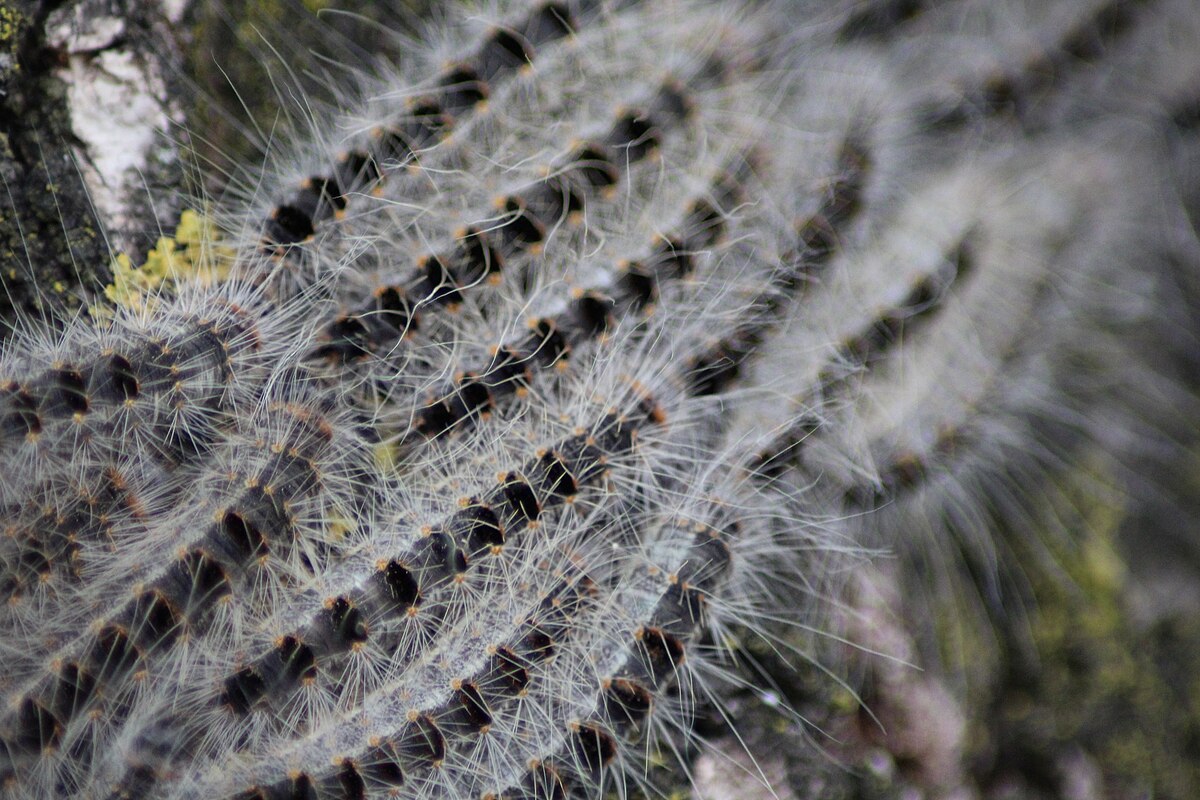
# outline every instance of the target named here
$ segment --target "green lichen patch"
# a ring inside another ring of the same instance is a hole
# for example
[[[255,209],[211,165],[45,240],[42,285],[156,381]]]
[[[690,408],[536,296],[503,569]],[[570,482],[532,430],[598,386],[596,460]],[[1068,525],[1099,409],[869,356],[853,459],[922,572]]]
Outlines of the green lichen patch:
[[[1098,491],[1096,475],[1083,471],[1064,482],[1047,519],[1063,523],[1069,536],[1043,536],[1057,568],[1038,567],[1035,558],[1021,558],[1036,604],[1025,632],[1009,632],[1009,644],[990,714],[976,721],[975,739],[985,763],[979,774],[985,787],[1019,786],[1025,797],[1059,797],[1071,781],[1080,779],[1072,765],[1087,764],[1111,799],[1150,797],[1184,800],[1200,794],[1200,680],[1179,677],[1200,675],[1200,611],[1190,617],[1168,619],[1142,631],[1132,623],[1127,596],[1132,581],[1139,579],[1128,571],[1115,543],[1125,513],[1117,492]],[[1022,638],[1032,645],[1031,652],[1021,645]],[[1163,666],[1170,661],[1174,675]]]
[[[6,0],[0,0],[0,83],[7,81],[9,75],[19,69],[18,48],[23,29],[27,23],[27,18],[14,6]]]

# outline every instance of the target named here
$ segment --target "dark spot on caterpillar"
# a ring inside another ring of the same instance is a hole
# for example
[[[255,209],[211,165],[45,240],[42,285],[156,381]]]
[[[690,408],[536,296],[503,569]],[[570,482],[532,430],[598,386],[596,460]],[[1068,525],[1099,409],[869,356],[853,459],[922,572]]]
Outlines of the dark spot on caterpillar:
[[[571,301],[566,312],[567,327],[581,337],[590,339],[606,331],[613,323],[612,312],[615,304],[613,300],[595,291],[588,291]]]
[[[1004,73],[993,74],[986,79],[979,90],[979,99],[985,112],[992,115],[1019,112],[1023,105],[1024,93],[1033,88],[1034,80],[1032,62],[1027,68],[1031,71],[1022,76],[1012,75]],[[1036,62],[1039,68],[1050,69],[1049,65],[1042,62]],[[1024,76],[1025,86],[1018,84]]]
[[[692,113],[694,106],[692,101],[686,93],[684,86],[678,82],[672,81],[661,87],[649,107],[649,114],[655,117],[664,116],[676,122],[684,120]]]
[[[278,683],[285,687],[291,687],[302,681],[313,680],[317,676],[316,656],[312,647],[293,636],[285,636],[276,648],[265,658],[264,673],[272,683]]]
[[[803,443],[808,436],[818,429],[818,420],[809,414],[799,419],[789,427],[769,445],[751,457],[748,462],[748,467],[754,470],[757,477],[769,480],[778,477],[784,473],[788,467],[798,462],[801,456]]]
[[[879,357],[898,341],[902,331],[923,320],[927,320],[940,305],[939,301],[944,288],[943,282],[935,276],[926,276],[916,283],[896,307],[883,313],[862,332],[844,343],[843,348],[848,357],[861,364],[866,364],[870,359]]]
[[[210,610],[218,599],[232,593],[232,587],[224,569],[216,559],[201,550],[191,550],[176,562],[165,578],[161,588],[166,596],[183,611],[184,616],[190,619],[202,612]]]
[[[476,57],[479,75],[486,81],[490,81],[505,71],[514,70],[532,61],[534,54],[532,46],[522,37],[508,30],[498,29],[485,41]]]
[[[38,403],[28,391],[11,382],[4,390],[11,409],[4,417],[4,428],[13,433],[20,435],[35,435],[42,432],[42,421],[37,411]]]
[[[416,291],[419,296],[423,296],[423,302],[442,305],[455,304],[461,302],[461,294],[452,274],[438,255],[431,255],[422,258],[418,264],[421,275]]]
[[[347,200],[336,179],[328,177],[311,177],[305,180],[300,190],[292,199],[289,205],[309,218],[314,224],[332,217],[345,208]]]
[[[531,13],[524,27],[525,36],[530,43],[536,47],[564,37],[574,32],[576,24],[565,4],[558,2],[551,2],[545,4]]]
[[[248,666],[239,670],[233,675],[225,679],[221,696],[219,701],[220,705],[227,707],[240,716],[246,716],[255,704],[266,694],[266,684],[264,680],[253,667]]]
[[[574,618],[595,595],[596,587],[592,581],[584,576],[573,581],[560,583],[539,605],[540,627],[552,636],[559,633],[570,636],[571,631],[570,626]]]
[[[524,199],[518,196],[512,196],[505,199],[503,205],[506,218],[497,228],[505,245],[509,247],[526,249],[542,242],[545,237],[545,229],[541,222],[527,211]]]
[[[616,302],[635,310],[641,310],[658,299],[659,293],[657,280],[651,271],[647,270],[645,266],[638,262],[632,262],[620,268],[614,283]]]
[[[799,253],[795,261],[798,272],[807,273],[827,262],[838,246],[837,232],[829,220],[822,214],[816,214],[805,221],[798,230]]]
[[[1023,63],[991,74],[973,91],[968,92],[965,100],[945,106],[933,104],[922,113],[931,125],[944,128],[959,127],[979,115],[994,116],[1003,114],[1022,119],[1033,106],[1037,95],[1063,83],[1065,77],[1080,64],[1092,64],[1103,57],[1106,50],[1127,34],[1136,24],[1136,8],[1146,0],[1111,0],[1096,9],[1091,16],[1070,29],[1058,42],[1026,59]]]
[[[26,541],[15,566],[14,575],[21,586],[37,582],[43,576],[51,575],[53,558],[33,541]]]
[[[733,209],[745,201],[742,180],[753,166],[752,161],[748,160],[733,168],[723,170],[714,178],[710,193],[717,206],[724,209]]]
[[[370,153],[361,151],[350,151],[340,156],[336,168],[336,179],[343,190],[348,190],[355,186],[372,183],[379,180],[381,176],[378,165]]]
[[[85,508],[74,508],[67,513],[58,515],[46,528],[40,531],[35,530],[28,541],[32,552],[22,554],[19,561],[23,566],[32,567],[36,565],[37,575],[49,575],[53,567],[62,568],[69,573],[74,572],[73,564],[80,554],[80,539],[95,538],[101,535],[104,513],[96,514],[93,510]]]
[[[446,433],[461,421],[470,417],[469,411],[464,403],[458,401],[452,389],[451,395],[444,399],[435,400],[417,410],[414,421],[414,428],[421,434],[430,439],[436,438]]]
[[[531,326],[533,330],[522,349],[545,366],[550,366],[568,354],[570,349],[566,340],[552,318],[544,317],[534,321]]]
[[[169,647],[179,633],[181,623],[170,601],[160,591],[150,590],[140,594],[135,601],[130,617],[129,628],[136,644],[143,649],[152,649],[160,646]]]
[[[569,175],[578,175],[587,189],[603,189],[616,185],[621,175],[602,146],[591,144],[582,146],[571,155],[563,172]]]
[[[280,452],[271,454],[269,460],[259,468],[255,477],[260,485],[249,491],[236,504],[243,510],[251,504],[267,504],[283,513],[288,513],[277,497],[297,498],[313,494],[321,490],[321,474],[311,455],[313,450],[320,450],[321,442],[303,438],[303,430],[289,431],[289,439],[279,443],[282,447]]]
[[[383,160],[396,162],[403,164],[415,159],[422,150],[438,142],[453,125],[453,116],[443,111],[438,102],[432,99],[427,100],[413,107],[401,122],[384,130],[381,134],[380,150]]]
[[[145,344],[145,358],[136,359],[140,380],[154,393],[162,391],[164,386],[173,386],[176,382],[175,377],[180,365],[172,347],[165,341],[155,338]]]
[[[493,717],[491,711],[478,688],[472,682],[463,682],[454,692],[446,710],[439,716],[439,722],[445,729],[461,733],[478,734],[491,725]]]
[[[571,749],[579,764],[584,770],[594,775],[599,773],[603,768],[613,761],[617,754],[617,742],[610,733],[594,722],[578,724],[571,737]]]
[[[488,503],[493,506],[503,504],[506,512],[503,516],[505,528],[508,529],[537,520],[541,512],[541,507],[531,486],[517,474],[509,472],[504,478],[496,493],[497,497]]]
[[[604,693],[604,713],[617,730],[638,726],[646,718],[653,704],[653,696],[650,690],[633,679],[625,678],[615,678],[607,682]]]
[[[683,642],[673,635],[658,628],[644,627],[634,632],[636,654],[654,685],[658,686],[675,677],[679,666],[683,662],[685,651]]]
[[[1132,28],[1135,18],[1135,7],[1146,0],[1111,0],[1096,11],[1093,17],[1070,32],[1061,45],[1063,52],[1069,57],[1087,62],[1096,60],[1104,54],[1104,50]]]
[[[545,495],[561,499],[571,497],[577,494],[579,487],[561,457],[555,451],[549,451],[539,457],[536,467],[530,473],[535,476],[533,480]]]
[[[102,628],[88,655],[88,668],[98,682],[103,683],[125,672],[132,667],[141,656],[140,652],[130,639],[126,630],[110,623]]]
[[[47,413],[84,414],[90,409],[86,385],[80,372],[72,368],[59,368],[51,371],[49,376],[50,382],[43,407]]]
[[[909,490],[916,486],[927,474],[928,465],[918,455],[909,453],[903,455],[894,461],[881,476],[880,480],[884,487],[890,490]]]
[[[645,112],[630,112],[623,115],[614,125],[605,141],[607,146],[624,151],[624,158],[631,162],[639,161],[647,157],[661,145],[661,133]]]
[[[845,492],[844,499],[851,507],[867,509],[900,493],[910,491],[919,485],[928,475],[930,465],[917,453],[906,452],[899,455],[881,470],[877,484],[853,486]]]
[[[452,413],[459,419],[477,416],[494,405],[492,396],[488,386],[476,375],[472,373],[467,373],[462,376],[448,401]]]
[[[493,248],[486,233],[476,228],[468,228],[458,237],[454,252],[446,258],[451,273],[462,287],[472,286],[500,272],[503,268],[503,260],[498,251]]]
[[[299,209],[286,204],[276,207],[270,214],[264,233],[264,243],[270,246],[286,246],[301,243],[307,240],[315,234],[312,218]]]
[[[326,327],[327,342],[318,346],[315,352],[317,356],[333,362],[342,364],[361,359],[370,354],[371,337],[369,332],[361,319],[356,316],[342,316]]]
[[[293,636],[286,636],[268,653],[255,664],[241,669],[225,681],[221,702],[240,716],[245,716],[261,698],[272,694],[282,701],[286,693],[302,681],[310,681],[317,676],[316,657],[312,647]]]
[[[416,328],[416,317],[412,310],[407,294],[400,287],[390,286],[376,288],[374,295],[377,312],[375,317],[384,321],[394,330],[401,332]]]
[[[643,424],[653,424],[660,425],[666,423],[666,415],[656,399],[651,394],[641,394],[634,406],[634,412],[629,419],[636,421],[635,426],[639,427]]]
[[[180,371],[178,377],[188,377],[202,372],[209,375],[219,375],[227,382],[234,377],[229,365],[228,348],[224,334],[211,323],[198,323],[196,328],[172,344],[173,361],[169,362],[177,366]]]
[[[92,699],[97,686],[96,678],[77,662],[71,661],[63,665],[57,674],[51,707],[56,717],[64,721],[69,721],[85,708]]]
[[[472,555],[504,544],[505,538],[498,516],[490,507],[473,498],[467,506],[454,513],[448,526],[456,541],[465,546],[468,554]]]
[[[517,789],[511,800],[566,800],[569,793],[569,786],[564,777],[551,765],[543,763],[532,766],[521,787]]]
[[[704,619],[705,599],[703,594],[685,582],[677,579],[670,584],[656,606],[652,618],[652,625],[665,632],[669,632],[681,637],[688,637]]]
[[[659,239],[650,256],[646,258],[645,264],[658,278],[676,279],[685,277],[691,273],[694,268],[692,253],[688,248],[687,243],[675,236],[666,236]]]
[[[428,714],[421,714],[405,725],[398,738],[397,748],[403,758],[410,761],[423,762],[430,766],[438,766],[446,757],[446,740],[435,721]]]
[[[15,735],[11,741],[17,748],[30,752],[42,752],[57,746],[63,731],[62,723],[36,699],[27,697],[21,701],[18,711]]]
[[[325,611],[320,618],[321,637],[328,642],[330,651],[339,651],[367,640],[368,635],[365,621],[360,610],[353,605],[348,598],[340,595],[327,604]]]
[[[321,778],[318,794],[322,799],[337,800],[365,800],[367,796],[367,786],[355,763],[349,759],[343,759],[334,774]]]
[[[553,637],[542,627],[536,623],[527,623],[527,631],[520,640],[517,646],[517,651],[519,655],[530,663],[535,663],[547,660],[553,655],[556,646]]]
[[[419,584],[411,572],[396,560],[391,560],[381,567],[373,577],[373,582],[382,598],[385,611],[404,611],[419,604],[420,600]]]
[[[557,450],[557,457],[563,464],[565,469],[580,486],[587,484],[603,473],[607,467],[607,452],[599,446],[599,440],[591,434],[585,433],[568,438]]]
[[[935,100],[920,104],[915,111],[916,117],[922,128],[934,132],[952,131],[965,125],[972,117],[970,102],[940,102]]]
[[[1173,125],[1184,132],[1193,132],[1200,126],[1200,91],[1194,91],[1191,95],[1183,97],[1171,106],[1169,112],[1169,117]]]
[[[857,216],[862,206],[866,175],[871,166],[871,156],[863,143],[854,139],[848,139],[843,144],[837,160],[838,173],[831,186],[829,196],[820,212],[834,229],[840,228]]]
[[[677,571],[679,581],[707,591],[711,591],[732,566],[732,555],[728,544],[720,533],[713,529],[706,528],[699,533],[688,551],[685,561]]]
[[[266,492],[261,480],[274,478],[279,466],[267,464],[259,478],[260,483],[245,491],[227,510],[240,516],[244,523],[252,527],[268,542],[284,547],[292,544],[293,532],[293,524],[280,497]]]
[[[251,523],[235,511],[226,511],[220,523],[219,531],[225,541],[232,545],[233,552],[243,564],[267,553],[267,541],[265,536]]]
[[[511,649],[502,646],[497,648],[478,683],[483,691],[493,691],[504,695],[517,696],[527,688],[530,678],[528,670],[516,654]]]
[[[695,250],[701,250],[715,245],[723,235],[726,227],[725,217],[707,200],[701,199],[695,201],[691,204],[683,222],[682,228],[688,249]]]
[[[299,773],[269,787],[267,797],[271,800],[318,800],[316,788],[311,777],[306,773]]]
[[[845,42],[867,39],[885,39],[894,35],[903,24],[915,18],[923,11],[928,0],[877,0],[864,4],[863,8],[855,11],[847,18],[838,31],[838,41]]]
[[[948,276],[946,283],[955,282],[960,282],[971,275],[975,267],[975,261],[971,236],[968,233],[950,253],[947,260],[953,267],[953,275]]]
[[[398,760],[399,756],[394,743],[389,741],[381,745],[372,748],[364,758],[360,759],[358,766],[360,773],[370,788],[390,789],[404,785],[404,775]]]
[[[464,65],[460,65],[442,76],[439,82],[441,89],[439,96],[442,105],[449,114],[457,114],[488,98],[488,86],[471,67]]]
[[[39,542],[29,530],[22,530],[19,536],[13,536],[20,548],[18,556],[13,560],[5,574],[15,582],[12,587],[14,599],[30,585],[50,576],[53,571],[51,555],[46,552],[47,548]],[[37,521],[39,523],[47,519],[43,517]],[[48,520],[52,525],[54,520]]]
[[[742,363],[753,351],[761,339],[761,328],[756,326],[736,331],[731,337],[719,342],[704,353],[692,359],[691,368],[688,374],[688,383],[691,393],[696,396],[710,396],[723,390],[740,375]]]
[[[714,87],[728,84],[738,69],[732,62],[729,55],[718,52],[711,52],[695,71],[690,81],[693,85]]]
[[[452,536],[444,530],[434,530],[417,541],[411,560],[412,567],[419,575],[418,582],[424,589],[443,583],[455,575],[460,575],[466,571],[467,563],[465,555],[457,546]]]
[[[394,126],[385,129],[377,134],[380,140],[378,145],[381,157],[385,161],[392,161],[404,164],[415,158],[417,148],[402,128]]]
[[[536,184],[525,190],[524,196],[529,213],[533,214],[544,227],[548,228],[572,214],[583,212],[585,205],[585,199],[583,194],[575,188],[571,182],[558,175],[551,175],[541,182]]]
[[[129,768],[107,796],[107,800],[138,800],[149,796],[156,785],[164,776],[150,764],[137,764]]]
[[[134,369],[129,359],[122,355],[113,353],[100,358],[92,374],[90,390],[95,396],[106,397],[117,402],[135,400],[139,396],[140,388]]]
[[[452,427],[458,419],[446,401],[437,400],[423,407],[416,412],[414,423],[415,429],[424,436],[432,438],[441,435]]]
[[[520,386],[528,383],[531,377],[531,372],[529,366],[529,360],[514,350],[501,348],[496,351],[491,363],[482,376],[487,385],[506,394],[516,390]]]

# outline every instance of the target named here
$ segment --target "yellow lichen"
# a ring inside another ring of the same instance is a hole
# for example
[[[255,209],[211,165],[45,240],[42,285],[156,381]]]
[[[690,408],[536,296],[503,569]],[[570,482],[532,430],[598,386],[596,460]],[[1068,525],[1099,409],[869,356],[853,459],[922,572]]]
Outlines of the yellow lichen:
[[[22,31],[26,21],[22,14],[6,2],[0,4],[0,50],[6,57],[4,61],[0,62],[0,75],[20,72],[20,64],[16,58]]]
[[[0,42],[8,41],[16,35],[24,18],[14,9],[6,5],[0,7]]]
[[[227,279],[233,254],[231,249],[221,245],[219,232],[209,218],[189,208],[183,211],[173,236],[159,238],[155,247],[148,252],[144,263],[135,267],[126,253],[120,253],[114,258],[111,267],[113,282],[105,288],[105,295],[112,304],[131,309],[144,309],[153,304],[155,297],[184,283],[208,285]]]

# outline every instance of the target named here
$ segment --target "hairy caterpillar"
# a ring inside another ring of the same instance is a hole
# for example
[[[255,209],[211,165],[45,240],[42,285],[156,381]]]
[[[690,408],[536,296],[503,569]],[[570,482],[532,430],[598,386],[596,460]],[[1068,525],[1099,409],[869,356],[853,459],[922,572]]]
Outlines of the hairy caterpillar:
[[[1151,58],[1138,43],[1198,17],[1182,0],[986,4],[974,1],[841,3],[546,0],[446,7],[401,66],[348,71],[335,109],[289,108],[293,124],[249,180],[234,180],[210,210],[230,276],[214,284],[185,277],[97,320],[23,321],[0,359],[0,497],[8,514],[0,556],[4,597],[0,788],[7,796],[320,798],[399,797],[551,798],[664,793],[655,764],[678,761],[687,774],[703,708],[733,702],[748,641],[813,659],[814,630],[853,610],[844,573],[879,548],[899,555],[915,595],[958,591],[957,564],[974,571],[984,614],[1004,605],[1007,543],[996,529],[1034,517],[1033,488],[1096,449],[1135,458],[1172,445],[1174,412],[1195,402],[1167,363],[1145,363],[1155,349],[1186,362],[1195,343],[1154,313],[1174,259],[1195,265],[1195,241],[1164,164],[1189,152],[1186,108],[1200,70],[1178,35]]]

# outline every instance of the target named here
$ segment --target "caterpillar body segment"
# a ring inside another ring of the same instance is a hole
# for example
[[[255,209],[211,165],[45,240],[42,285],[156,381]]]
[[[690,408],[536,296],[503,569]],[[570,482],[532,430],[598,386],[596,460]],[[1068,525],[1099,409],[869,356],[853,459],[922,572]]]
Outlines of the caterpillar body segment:
[[[112,544],[85,549],[79,577],[40,604],[37,629],[27,623],[9,633],[15,642],[25,635],[32,665],[50,663],[50,670],[29,668],[10,679],[6,708],[16,708],[0,725],[10,760],[8,771],[48,771],[67,790],[96,766],[79,753],[107,751],[147,697],[147,686],[186,672],[200,647],[226,648],[261,606],[271,607],[285,588],[327,565],[344,546],[367,529],[380,482],[351,419],[317,395],[295,390],[267,400],[254,416],[242,421],[242,437],[234,436],[185,497],[182,507],[161,514],[156,526],[128,526],[111,534]],[[68,702],[60,701],[65,673],[77,687]]]

